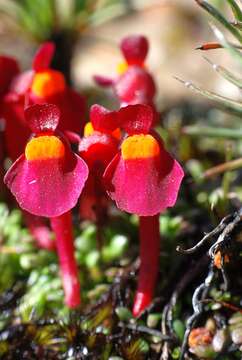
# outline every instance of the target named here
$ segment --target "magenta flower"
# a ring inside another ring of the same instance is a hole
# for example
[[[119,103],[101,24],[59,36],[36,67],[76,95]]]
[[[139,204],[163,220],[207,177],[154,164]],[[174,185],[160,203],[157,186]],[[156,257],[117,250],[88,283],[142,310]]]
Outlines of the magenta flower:
[[[83,129],[82,117],[85,112],[85,98],[66,85],[64,77],[61,73],[50,68],[50,64],[55,50],[54,44],[50,42],[46,42],[38,50],[33,60],[32,70],[19,74],[13,71],[14,67],[10,64],[5,70],[10,74],[15,74],[11,82],[0,106],[0,110],[5,123],[5,129],[3,135],[3,141],[5,152],[4,157],[8,156],[14,162],[24,150],[25,145],[31,134],[31,132],[24,116],[24,110],[26,103],[32,104],[37,103],[52,103],[57,105],[60,109],[61,113],[58,128],[69,136],[71,132],[79,132]],[[24,211],[24,219],[39,246],[48,249],[53,249],[54,246],[48,226],[43,218],[34,216]]]
[[[25,114],[26,121],[34,135],[29,141],[25,148],[25,153],[18,158],[8,171],[4,179],[5,183],[13,194],[22,209],[34,215],[50,218],[51,225],[56,235],[56,245],[60,261],[66,304],[70,307],[75,307],[79,305],[80,301],[80,288],[77,267],[74,257],[74,252],[70,210],[75,206],[81,193],[88,175],[88,167],[80,157],[73,153],[68,142],[60,133],[56,131],[60,117],[59,109],[54,105],[50,104],[40,105],[36,104],[26,109]]]
[[[7,92],[13,79],[20,71],[18,64],[15,59],[7,56],[0,56],[0,96],[1,96]]]
[[[119,112],[119,119],[120,125],[128,134],[121,144],[121,150],[114,158],[105,171],[104,175],[104,179],[109,196],[115,201],[118,208],[129,213],[138,215],[140,218],[140,235],[141,247],[140,252],[141,262],[138,289],[134,303],[133,312],[135,316],[139,315],[150,303],[152,299],[158,271],[159,249],[160,236],[159,235],[159,214],[175,204],[182,179],[184,174],[180,165],[166,150],[161,139],[158,134],[150,130],[154,120],[155,113],[153,109],[147,105],[131,105],[123,108]]]
[[[112,86],[115,94],[119,100],[121,107],[133,104],[148,104],[154,107],[154,98],[156,91],[156,87],[152,77],[145,67],[145,61],[148,51],[149,46],[148,41],[144,36],[136,35],[132,36],[128,36],[121,41],[120,49],[125,59],[125,61],[119,65],[118,71],[119,75],[115,80],[104,76],[94,76],[95,81],[100,85],[105,87]]]
[[[84,115],[86,106],[85,98],[72,89],[66,84],[64,76],[61,72],[51,69],[50,65],[55,49],[54,44],[50,42],[46,42],[38,50],[33,60],[32,70],[20,74],[14,78],[7,94],[5,95],[3,103],[3,116],[6,122],[5,136],[5,140],[8,156],[14,161],[24,151],[24,146],[30,135],[30,131],[24,116],[24,109],[26,104],[38,104],[51,103],[57,105],[60,110],[60,118],[58,128],[61,132],[70,131],[80,133],[84,125],[81,120]]]
[[[108,207],[110,201],[103,186],[102,177],[105,169],[109,163],[118,151],[118,149],[120,138],[120,130],[117,128],[118,124],[115,120],[115,113],[107,111],[106,109],[98,105],[92,105],[90,112],[90,122],[86,124],[84,131],[84,136],[81,140],[79,146],[79,155],[87,162],[89,169],[89,176],[81,196],[80,203],[80,216],[83,218],[95,221],[98,227],[101,228],[106,218]]]

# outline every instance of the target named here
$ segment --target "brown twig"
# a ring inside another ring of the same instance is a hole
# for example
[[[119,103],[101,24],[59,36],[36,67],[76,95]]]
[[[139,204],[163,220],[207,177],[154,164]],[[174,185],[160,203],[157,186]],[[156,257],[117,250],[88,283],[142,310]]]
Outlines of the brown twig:
[[[189,249],[183,249],[179,246],[177,246],[176,250],[181,253],[184,254],[190,254],[194,253],[199,249],[209,240],[214,236],[221,232],[226,226],[226,225],[231,219],[233,215],[229,215],[222,219],[222,220],[217,227],[210,232],[205,235],[196,245]]]
[[[231,161],[226,162],[211,168],[205,171],[202,176],[204,178],[208,178],[214,176],[216,176],[227,171],[230,171],[235,170],[241,167],[242,167],[242,157]]]
[[[217,42],[213,42],[209,43],[206,43],[199,46],[194,49],[196,50],[200,50],[205,51],[217,49],[223,49],[224,47],[224,46]],[[242,50],[242,46],[235,44],[230,43],[231,46],[240,50]]]
[[[219,304],[223,307],[225,307],[233,311],[237,312],[242,313],[242,308],[232,304],[228,303],[224,301],[222,301],[211,299],[204,299],[200,301],[203,303],[215,303]]]

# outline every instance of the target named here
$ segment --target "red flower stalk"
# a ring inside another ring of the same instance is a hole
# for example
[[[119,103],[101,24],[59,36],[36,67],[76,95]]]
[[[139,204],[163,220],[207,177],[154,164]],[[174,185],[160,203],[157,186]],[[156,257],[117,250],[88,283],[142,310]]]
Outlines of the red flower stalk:
[[[23,211],[23,215],[25,223],[36,242],[39,247],[50,251],[55,249],[56,245],[51,233],[50,229],[48,225],[47,219],[42,217],[31,214],[26,211]]]
[[[71,212],[69,211],[61,215],[50,219],[52,228],[56,235],[56,245],[59,258],[61,272],[62,274],[62,281],[65,294],[65,302],[70,308],[74,308],[80,305],[80,283],[78,277],[78,268],[75,260],[74,253],[73,234],[72,227],[72,223]]]
[[[166,210],[166,208],[174,206],[183,176],[183,171],[178,163],[165,149],[162,141],[158,134],[150,130],[154,120],[154,110],[148,105],[132,105],[121,109],[118,114],[120,126],[128,133],[128,137],[124,139],[121,145],[121,150],[114,158],[105,171],[104,175],[104,179],[109,196],[115,201],[118,208],[129,213],[136,214],[140,217],[140,233],[141,247],[140,254],[141,262],[139,278],[138,290],[136,294],[133,310],[134,315],[137,316],[149,305],[153,295],[158,270],[159,248],[159,229],[158,214]]]
[[[119,76],[115,79],[102,76],[94,76],[95,81],[100,85],[105,87],[112,86],[115,93],[119,100],[121,107],[131,104],[147,104],[154,106],[153,102],[156,91],[156,87],[152,77],[145,67],[145,61],[148,51],[149,45],[146,37],[138,35],[124,38],[121,42],[120,48],[125,60],[124,62],[119,65],[118,70]]]
[[[87,162],[89,169],[89,176],[81,196],[80,207],[80,214],[82,218],[89,219],[96,222],[98,227],[102,227],[107,215],[107,212],[109,201],[102,183],[103,172],[109,163],[118,151],[118,147],[120,138],[120,131],[117,127],[118,125],[113,118],[114,115],[101,106],[97,105],[92,105],[90,112],[90,122],[86,124],[84,131],[84,138],[81,139],[79,146],[79,155]]]
[[[56,106],[52,104],[39,105],[37,104],[26,109],[25,114],[26,120],[30,128],[34,135],[27,144],[25,148],[25,153],[18,158],[5,175],[4,181],[15,197],[21,208],[34,215],[50,218],[56,237],[57,250],[59,256],[64,289],[65,293],[65,302],[70,307],[74,307],[78,305],[80,301],[78,290],[78,280],[77,267],[74,257],[73,239],[71,223],[71,215],[70,211],[76,204],[83,188],[88,175],[88,168],[84,161],[78,156],[73,153],[66,139],[56,130],[60,116],[60,112]]]
[[[157,278],[159,266],[160,239],[159,224],[159,215],[152,216],[140,216],[139,219],[140,222],[139,227],[140,236],[139,234],[140,242],[140,254],[141,262],[139,272],[139,279],[138,288],[135,296],[133,308],[133,312],[134,316],[138,316],[147,306],[149,306],[152,300]]]

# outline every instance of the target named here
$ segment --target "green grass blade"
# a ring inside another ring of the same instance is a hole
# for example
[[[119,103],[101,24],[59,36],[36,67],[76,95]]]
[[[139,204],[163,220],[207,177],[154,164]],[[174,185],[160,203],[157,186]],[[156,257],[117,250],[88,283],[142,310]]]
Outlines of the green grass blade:
[[[242,10],[241,12],[240,8],[235,0],[227,0],[230,5],[234,15],[235,19],[239,21],[242,21]]]
[[[239,63],[241,66],[242,64],[242,56],[241,52],[237,49],[230,43],[227,41],[223,34],[217,27],[212,24],[210,24],[211,27],[220,44],[229,51],[232,57],[236,59]]]
[[[242,78],[239,78],[232,73],[228,70],[222,66],[214,63],[209,60],[208,58],[204,57],[205,60],[211,65],[212,65],[213,69],[217,72],[224,78],[234,85],[241,89],[242,89]]]
[[[226,18],[214,7],[206,1],[204,0],[195,0],[199,6],[203,8],[205,10],[219,22],[232,34],[233,34],[236,39],[241,43],[242,43],[242,35]]]
[[[241,116],[242,114],[242,103],[238,102],[209,91],[202,89],[196,85],[189,81],[184,81],[176,77],[175,78],[175,79],[182,83],[188,88],[211,100],[212,100],[215,106],[227,112],[237,116]]]
[[[241,140],[242,138],[242,130],[238,128],[239,129],[223,128],[218,127],[198,126],[187,126],[182,128],[182,133],[185,134],[198,137],[205,136],[216,138],[226,138],[236,140]]]

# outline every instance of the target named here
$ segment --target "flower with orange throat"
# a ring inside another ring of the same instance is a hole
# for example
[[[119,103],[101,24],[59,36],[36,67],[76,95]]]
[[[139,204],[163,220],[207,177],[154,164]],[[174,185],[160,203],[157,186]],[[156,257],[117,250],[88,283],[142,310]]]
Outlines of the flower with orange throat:
[[[17,74],[12,80],[7,92],[4,96],[1,106],[1,110],[5,125],[3,136],[3,140],[5,151],[5,156],[8,156],[14,162],[24,150],[25,145],[31,134],[31,132],[24,116],[24,110],[26,103],[31,104],[40,103],[52,103],[57,105],[60,110],[60,118],[58,124],[58,130],[65,132],[68,137],[71,132],[75,132],[79,133],[83,128],[81,120],[85,112],[85,99],[66,84],[65,79],[61,72],[56,71],[50,68],[50,64],[55,50],[54,44],[50,42],[46,42],[38,50],[33,60],[32,70]],[[24,219],[39,246],[52,250],[55,246],[45,220],[41,218],[28,213],[24,211]]]
[[[112,86],[115,94],[119,100],[121,107],[131,104],[148,104],[154,107],[154,98],[156,91],[156,87],[153,78],[145,67],[145,60],[147,56],[149,48],[148,40],[144,36],[138,35],[133,35],[125,38],[121,41],[120,48],[125,61],[119,64],[117,71],[118,75],[116,79],[112,79],[104,76],[94,76],[96,83],[104,87]]]
[[[80,216],[83,218],[95,221],[98,227],[101,228],[105,221],[107,216],[108,206],[110,201],[103,186],[102,177],[105,169],[109,163],[118,151],[119,143],[121,138],[121,134],[115,116],[116,112],[110,112],[100,105],[93,105],[90,110],[90,122],[87,123],[84,129],[84,136],[81,140],[79,146],[79,155],[87,162],[89,169],[89,176],[80,199]]]
[[[38,50],[33,60],[32,66],[32,70],[19,74],[13,81],[9,90],[4,99],[3,108],[3,116],[6,122],[5,139],[8,156],[14,161],[23,152],[24,146],[30,135],[29,127],[25,120],[24,113],[24,109],[26,104],[30,105],[37,104],[51,103],[57,105],[60,110],[60,119],[58,125],[58,130],[65,132],[66,130],[79,133],[83,130],[84,125],[81,120],[84,115],[86,107],[85,98],[72,89],[68,86],[62,73],[50,68],[50,64],[55,50],[54,44],[50,42],[46,42]]]
[[[133,312],[135,316],[139,315],[150,303],[153,295],[158,271],[159,253],[159,244],[160,240],[159,231],[159,214],[175,204],[182,179],[184,174],[182,169],[178,162],[167,152],[159,135],[151,130],[154,119],[155,113],[153,108],[147,105],[130,105],[119,110],[119,125],[126,131],[128,135],[122,142],[120,151],[114,158],[105,170],[104,179],[109,196],[115,201],[118,208],[129,213],[138,215],[140,219],[140,233],[141,247],[140,251],[141,263],[139,277],[139,282],[134,304]]]
[[[34,135],[27,143],[24,153],[16,161],[10,168],[4,178],[5,183],[15,197],[20,207],[32,214],[38,216],[42,216],[50,219],[51,225],[56,235],[56,246],[59,257],[66,303],[70,307],[75,307],[79,305],[80,301],[80,288],[76,263],[74,256],[73,236],[71,222],[71,214],[70,210],[75,206],[81,193],[88,175],[88,168],[86,164],[80,157],[73,153],[68,142],[63,135],[56,130],[60,116],[60,111],[55,105],[51,104],[40,105],[36,104],[25,109],[25,119]]]

